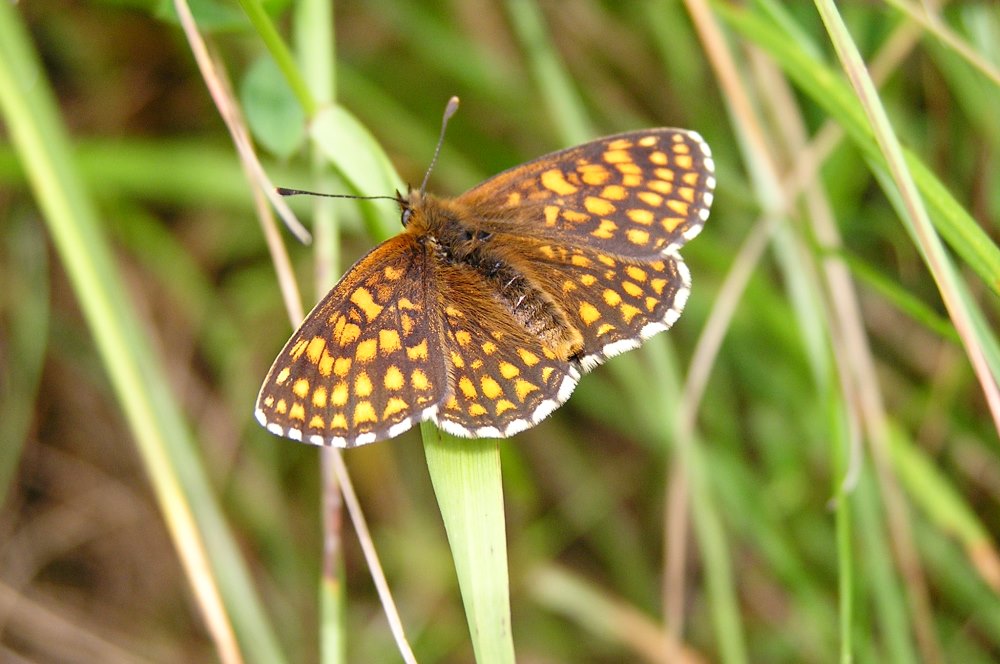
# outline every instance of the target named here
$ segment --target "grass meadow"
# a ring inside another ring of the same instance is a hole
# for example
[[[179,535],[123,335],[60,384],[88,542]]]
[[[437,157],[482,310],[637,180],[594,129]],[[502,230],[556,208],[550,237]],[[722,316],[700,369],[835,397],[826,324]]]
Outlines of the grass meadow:
[[[889,0],[865,2],[510,0],[240,1],[0,2],[0,660],[15,662],[729,662],[993,662],[1000,659],[1000,134],[1000,7],[990,0]],[[454,94],[463,101],[446,134],[428,190],[450,196],[525,160],[606,134],[657,126],[694,128],[712,145],[718,184],[710,220],[683,252],[693,277],[692,295],[677,325],[584,377],[569,402],[537,427],[501,442],[454,440],[425,425],[389,441],[337,453],[273,437],[253,420],[253,402],[265,373],[297,321],[355,259],[400,228],[394,203],[291,198],[285,220],[275,212],[274,185],[381,196],[422,180],[433,153],[445,103]]]

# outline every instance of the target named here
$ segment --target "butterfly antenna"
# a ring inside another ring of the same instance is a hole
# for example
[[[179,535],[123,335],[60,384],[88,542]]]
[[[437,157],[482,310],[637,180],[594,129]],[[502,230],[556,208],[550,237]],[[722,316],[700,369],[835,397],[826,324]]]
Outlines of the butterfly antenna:
[[[460,99],[456,96],[452,96],[447,103],[443,116],[440,135],[432,159],[423,179],[419,192],[424,193],[430,174],[434,167],[439,156],[448,122],[458,109]],[[401,202],[402,200],[399,194],[395,196],[362,196],[346,194],[335,194],[323,193],[306,190],[279,187],[275,189],[279,195],[288,197],[290,196],[305,195],[332,198],[340,198],[360,200],[372,200],[383,199]]]
[[[306,195],[330,198],[342,198],[360,200],[369,200],[384,199],[397,201],[399,196],[363,196],[344,194],[333,194],[316,192],[304,190],[279,187],[275,189],[279,195],[284,196]]]
[[[443,116],[440,135],[431,161],[423,179],[419,192],[422,196],[425,190],[431,172],[435,165],[442,146],[447,125],[450,119],[458,109],[460,99],[456,96],[452,96],[447,103]]]

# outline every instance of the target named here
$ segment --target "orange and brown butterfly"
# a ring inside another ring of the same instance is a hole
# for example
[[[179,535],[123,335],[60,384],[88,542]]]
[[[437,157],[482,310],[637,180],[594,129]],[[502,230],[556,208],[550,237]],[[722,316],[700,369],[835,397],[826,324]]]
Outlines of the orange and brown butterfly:
[[[273,434],[314,444],[353,447],[397,436],[422,420],[431,420],[448,433],[465,437],[508,437],[535,425],[566,401],[582,375],[608,358],[638,347],[645,339],[674,325],[690,293],[690,273],[677,250],[699,233],[709,214],[715,184],[714,165],[708,145],[695,131],[657,128],[617,134],[550,154],[502,172],[455,198],[440,198],[417,190],[398,197],[404,231],[379,245],[354,264],[306,318],[277,357],[262,386],[256,405],[256,419]]]

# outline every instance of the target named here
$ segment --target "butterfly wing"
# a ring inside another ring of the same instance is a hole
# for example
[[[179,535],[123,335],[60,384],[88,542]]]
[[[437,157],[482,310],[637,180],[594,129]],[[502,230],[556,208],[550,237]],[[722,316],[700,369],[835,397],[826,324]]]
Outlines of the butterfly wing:
[[[708,145],[697,133],[681,129],[657,128],[618,134],[547,155],[496,175],[458,197],[458,202],[476,213],[485,229],[559,242],[569,246],[590,248],[613,256],[650,259],[671,255],[699,232],[707,218],[715,186],[714,165]]]
[[[279,354],[263,384],[256,405],[256,417],[271,433],[314,444],[353,447],[398,435],[431,414],[447,392],[448,378],[443,358],[438,351],[439,321],[436,310],[428,311],[428,250],[405,232],[381,244],[357,262],[310,313]]]
[[[589,249],[576,249],[555,245],[535,245],[522,239],[512,246],[522,258],[519,266],[564,314],[565,324],[579,330],[583,347],[574,358],[561,357],[539,337],[517,323],[509,301],[498,294],[497,285],[466,264],[439,266],[435,281],[441,288],[437,317],[441,322],[441,346],[450,385],[444,400],[431,417],[442,429],[463,437],[508,437],[537,424],[569,398],[582,373],[590,370],[606,359],[638,347],[643,340],[672,326],[679,316],[689,295],[690,275],[680,256],[673,255],[642,262],[624,260]]]
[[[439,427],[452,434],[467,437],[508,437],[535,425],[568,399],[580,377],[577,365],[558,357],[515,321],[510,312],[494,295],[495,286],[467,264],[438,264],[435,282],[440,286],[437,317],[441,322],[441,352],[448,367],[449,389],[444,401],[431,417]]]
[[[565,316],[567,324],[579,330],[584,345],[578,359],[584,371],[588,371],[609,358],[640,346],[642,341],[659,332],[669,329],[681,314],[690,293],[690,273],[680,255],[669,255],[646,261],[625,259],[588,248],[567,247],[560,244],[543,244],[522,240],[519,249],[525,269],[530,271],[534,283],[559,305]]]

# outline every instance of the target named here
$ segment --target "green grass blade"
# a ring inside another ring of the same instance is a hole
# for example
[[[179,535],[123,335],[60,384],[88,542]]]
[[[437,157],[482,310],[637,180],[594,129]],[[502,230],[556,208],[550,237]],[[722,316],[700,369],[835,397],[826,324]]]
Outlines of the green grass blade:
[[[481,664],[515,662],[511,624],[507,556],[506,532],[498,441],[486,439],[471,440],[455,438],[426,423],[421,426],[428,467],[452,552],[477,661]]]
[[[48,339],[50,307],[48,264],[41,228],[23,218],[7,219],[0,245],[0,275],[5,286],[0,293],[0,320],[3,324],[2,343],[6,346],[3,369],[0,373],[0,506],[4,503],[17,470],[31,425],[31,418],[43,369],[47,345],[38,341]],[[15,302],[12,293],[25,294]]]
[[[950,277],[953,298],[963,306],[969,319],[969,324],[977,341],[984,360],[995,381],[1000,374],[1000,340],[997,336],[995,328],[989,324],[974,298],[970,295],[968,286],[960,279],[948,255],[942,255],[941,267]],[[900,216],[904,216],[906,212],[901,196],[892,185],[890,175],[880,168],[876,166],[875,174],[890,198],[891,202]],[[962,336],[955,331],[954,336],[961,340]]]
[[[337,664],[347,661],[348,646],[346,574],[344,556],[344,500],[336,469],[343,466],[340,449],[320,449],[321,482],[320,521],[323,527],[322,561],[318,592],[319,596],[319,639],[320,661],[326,664]],[[331,105],[335,98],[335,39],[332,0],[305,0],[296,5],[293,17],[293,33],[299,67],[293,75],[297,78],[299,68],[310,92],[310,98],[323,107]],[[312,198],[315,264],[316,293],[321,294],[333,286],[342,273],[339,210],[335,200]],[[314,145],[311,157],[312,183],[326,183],[330,178],[325,177],[327,164],[320,149]]]
[[[311,117],[317,112],[316,102],[309,89],[306,82],[301,75],[293,57],[261,3],[257,0],[240,0],[240,4],[274,59],[275,63],[284,75],[293,93],[298,100],[307,117]]]
[[[913,154],[906,160],[901,146],[863,61],[832,0],[816,0],[817,6],[844,67],[862,106],[893,181],[893,187],[888,187],[884,178],[880,178],[887,192],[898,190],[902,205],[901,215],[935,280],[951,317],[963,342],[966,352],[981,383],[984,395],[992,411],[997,431],[1000,432],[1000,377],[986,359],[979,330],[973,323],[971,310],[978,309],[975,303],[963,297],[959,291],[959,278],[930,220],[911,168],[919,168],[920,161]],[[970,242],[970,230],[982,231],[976,224],[960,224],[959,229],[965,231],[963,239]],[[974,239],[969,243],[982,249],[998,249],[988,238],[982,237],[982,247]],[[925,177],[935,180],[928,171]]]
[[[350,187],[351,192],[360,195],[390,195],[404,188],[385,153],[369,131],[352,115],[340,106],[332,106],[319,112],[310,124],[310,134],[316,148]],[[364,215],[370,234],[377,239],[384,240],[398,231],[399,208],[391,200],[359,201],[359,206]]]
[[[735,9],[723,3],[714,3],[714,9],[735,30],[770,54],[776,62],[811,100],[832,116],[847,132],[853,141],[873,163],[886,166],[885,160],[877,146],[860,105],[838,73],[818,60],[814,55],[818,48],[806,49],[776,25],[764,20],[757,13]],[[942,236],[962,259],[975,271],[989,288],[1000,295],[1000,249],[917,156],[904,149],[906,164],[929,207],[932,221]]]
[[[853,526],[851,495],[842,481],[847,475],[853,448],[848,421],[849,415],[839,392],[832,390],[828,398],[830,427],[835,443],[830,448],[835,481],[840,482],[834,491],[835,506],[838,576],[838,607],[840,664],[850,664],[854,656],[853,633],[855,622],[855,587],[854,550],[851,538]]]
[[[715,491],[712,486],[711,466],[707,462],[707,456],[702,449],[703,441],[692,441],[687,451],[685,461],[691,484],[691,505],[693,526],[696,530],[704,564],[708,572],[705,579],[714,620],[713,626],[721,661],[731,664],[741,664],[748,661],[744,631],[725,528],[715,500]]]
[[[940,467],[898,427],[893,433],[891,452],[902,481],[907,485],[917,504],[926,511],[931,521],[937,525],[940,531],[954,536],[968,552],[974,552],[992,549],[994,558],[996,553],[991,536],[986,526],[960,497],[955,487],[941,471]]]
[[[76,171],[67,137],[45,78],[12,5],[0,6],[0,101],[7,124],[57,248],[68,273],[115,390],[132,429],[158,501],[222,659],[235,662],[239,656],[232,628],[243,638],[242,648],[253,661],[284,661],[210,487],[164,373],[142,329],[122,295],[126,291],[116,271],[93,204]]]
[[[551,122],[567,145],[583,142],[596,134],[584,110],[583,105],[547,33],[541,8],[535,0],[507,0],[508,13],[535,76],[536,87],[546,106]]]
[[[910,630],[909,612],[902,581],[899,576],[899,570],[895,567],[889,541],[886,536],[888,529],[882,521],[883,510],[874,475],[871,467],[866,467],[858,487],[852,495],[856,503],[857,527],[855,535],[859,543],[860,565],[858,572],[866,577],[862,584],[868,595],[864,599],[872,604],[869,610],[875,615],[870,619],[878,628],[874,629],[862,622],[854,627],[859,650],[863,645],[878,652],[878,660],[906,664],[920,660]]]

